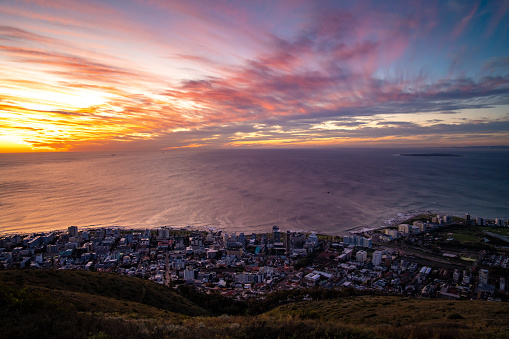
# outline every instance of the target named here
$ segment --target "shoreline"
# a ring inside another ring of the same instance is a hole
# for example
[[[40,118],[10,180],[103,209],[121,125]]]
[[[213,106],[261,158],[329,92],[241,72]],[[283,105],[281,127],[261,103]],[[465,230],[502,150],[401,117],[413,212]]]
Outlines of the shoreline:
[[[281,232],[313,233],[331,236],[344,236],[349,234],[368,233],[396,226],[419,215],[446,215],[446,213],[437,211],[425,210],[412,210],[404,213],[398,212],[394,218],[386,219],[382,225],[372,226],[360,225],[362,226],[355,226],[332,233],[324,232],[315,230],[291,229],[286,230],[280,229]],[[254,231],[250,230],[241,230],[229,231],[219,226],[194,226],[190,225],[182,226],[171,225],[149,226],[143,227],[115,225],[68,225],[75,226],[82,230],[105,229],[111,228],[113,229],[117,228],[121,230],[156,230],[162,228],[167,228],[171,230],[202,231],[212,232],[241,233],[249,234],[254,233],[258,234],[267,233],[271,233],[272,229]],[[20,232],[12,231],[4,232],[0,231],[0,237],[4,237],[16,235],[29,235],[38,233],[57,232],[66,232],[67,228],[52,229],[35,231],[24,231]],[[459,216],[451,215],[455,217]]]

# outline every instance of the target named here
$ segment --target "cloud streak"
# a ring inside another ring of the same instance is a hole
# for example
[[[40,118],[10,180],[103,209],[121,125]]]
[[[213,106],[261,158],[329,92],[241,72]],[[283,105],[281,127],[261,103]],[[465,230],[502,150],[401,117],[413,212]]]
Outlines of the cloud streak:
[[[506,7],[473,2],[458,5],[416,1],[411,9],[394,3],[363,2],[352,6],[341,2],[260,4],[265,12],[246,4],[183,2],[127,2],[123,8],[100,2],[31,2],[27,4],[7,1],[0,17],[5,19],[0,27],[0,101],[1,137],[19,141],[36,150],[165,149],[180,147],[229,147],[377,145],[402,145],[406,140],[413,145],[457,145],[475,140],[479,144],[509,144],[509,72],[507,66],[509,39],[503,31],[509,15]],[[478,26],[489,21],[489,37],[473,34]],[[465,50],[475,51],[466,56],[458,53]],[[434,60],[431,69],[427,60]]]

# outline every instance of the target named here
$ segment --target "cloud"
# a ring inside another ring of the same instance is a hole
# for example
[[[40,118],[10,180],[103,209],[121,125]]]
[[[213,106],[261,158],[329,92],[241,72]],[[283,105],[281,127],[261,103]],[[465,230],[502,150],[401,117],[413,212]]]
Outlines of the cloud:
[[[416,7],[406,8],[377,3],[347,5],[334,2],[309,3],[265,2],[260,5],[265,12],[248,3],[232,3],[220,1],[213,3],[151,1],[145,4],[127,2],[123,8],[101,3],[35,1],[32,8],[9,2],[5,9],[17,15],[0,27],[0,56],[5,63],[0,69],[0,80],[4,88],[0,92],[1,111],[9,116],[9,128],[19,130],[28,125],[24,139],[33,142],[34,147],[49,147],[53,143],[56,149],[80,149],[101,145],[164,148],[205,145],[216,146],[239,145],[247,142],[269,144],[338,144],[344,141],[409,138],[413,135],[425,137],[442,133],[460,134],[471,133],[502,135],[505,131],[485,128],[495,120],[492,114],[479,129],[466,127],[479,125],[470,117],[458,124],[461,114],[466,111],[492,112],[499,106],[509,106],[509,80],[507,54],[495,54],[478,62],[482,66],[475,72],[442,73],[430,71],[418,64],[418,53],[429,47],[424,37],[436,38],[439,29],[447,51],[457,51],[457,44],[451,43],[450,36],[465,36],[483,15],[495,23],[495,33],[503,24],[496,14],[487,13],[488,5],[453,3],[446,12],[440,3],[416,3]],[[434,115],[417,121],[404,121],[409,114]],[[453,52],[460,65],[466,64],[467,57]],[[444,51],[437,47],[434,52],[444,61]],[[443,22],[444,13],[451,14],[451,22]],[[390,121],[380,117],[389,114],[395,117]],[[437,63],[436,68],[449,68]],[[290,10],[295,16],[285,16]]]
[[[501,71],[505,73],[509,73],[509,56],[504,56],[506,57],[494,57],[487,61],[485,63],[483,67],[485,71],[490,72],[499,72]]]
[[[34,49],[4,46],[0,46],[1,51],[19,62],[50,66],[53,66],[57,68],[64,69],[64,71],[59,71],[55,70],[51,72],[70,78],[98,80],[108,84],[124,81],[128,79],[133,80],[140,77],[140,74],[134,72],[129,70],[99,62],[84,57],[73,55],[69,55],[58,53],[51,53]]]
[[[473,5],[469,12],[464,16],[463,17],[460,22],[458,22],[452,32],[452,37],[456,39],[459,35],[463,33],[467,26],[474,16],[477,11],[478,7],[478,3]]]

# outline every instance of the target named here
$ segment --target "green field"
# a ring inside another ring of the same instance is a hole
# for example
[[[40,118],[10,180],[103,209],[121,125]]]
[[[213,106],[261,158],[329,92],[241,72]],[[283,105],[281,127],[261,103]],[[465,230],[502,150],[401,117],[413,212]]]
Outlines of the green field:
[[[462,242],[477,242],[479,241],[479,237],[478,236],[467,233],[456,232],[451,236],[456,240]]]
[[[479,227],[479,230],[484,231],[486,231],[498,234],[500,235],[509,236],[509,227]]]

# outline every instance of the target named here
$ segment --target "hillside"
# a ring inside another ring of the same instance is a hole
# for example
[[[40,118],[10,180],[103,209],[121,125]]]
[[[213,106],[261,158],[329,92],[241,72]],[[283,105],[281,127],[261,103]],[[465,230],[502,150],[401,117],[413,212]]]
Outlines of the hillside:
[[[288,297],[293,294],[279,292],[269,296],[264,301],[247,304],[233,304],[220,298],[187,291],[178,292],[150,281],[111,274],[75,271],[14,270],[0,272],[0,337],[5,338],[121,338],[248,338],[422,338],[509,338],[509,303],[474,301],[454,301],[427,299],[414,299],[386,296],[354,296],[350,292],[310,290],[308,296],[320,297],[326,300],[317,300],[288,302],[303,293]],[[249,313],[258,315],[219,315],[222,308],[231,312]],[[282,306],[271,308],[278,303]]]
[[[78,271],[62,270],[58,271],[48,270],[9,270],[0,272],[0,282],[40,290],[44,293],[55,293],[54,291],[68,292],[78,293],[86,300],[101,300],[98,296],[106,297],[112,299],[126,301],[188,316],[211,315],[211,313],[182,297],[171,289],[140,278],[132,278],[110,273],[100,273],[85,271]]]
[[[339,321],[346,324],[358,326],[364,326],[382,334],[395,337],[407,337],[402,334],[410,332],[413,337],[434,337],[441,332],[441,336],[480,337],[500,337],[509,338],[509,303],[482,301],[455,301],[431,299],[415,299],[392,296],[358,296],[328,300],[302,301],[280,306],[264,314],[277,319],[285,319],[290,317],[302,319],[313,319],[326,322]]]

